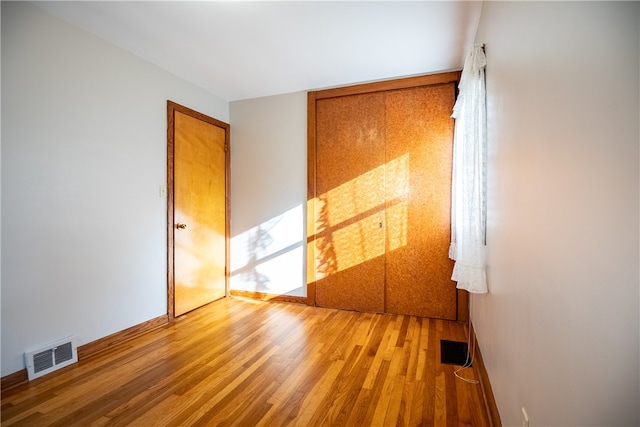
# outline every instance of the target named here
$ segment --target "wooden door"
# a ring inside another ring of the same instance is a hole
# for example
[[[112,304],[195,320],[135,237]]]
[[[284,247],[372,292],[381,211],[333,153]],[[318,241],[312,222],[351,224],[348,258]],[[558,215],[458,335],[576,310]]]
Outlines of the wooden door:
[[[453,138],[453,120],[451,115],[455,99],[455,83],[446,83],[387,92],[386,102],[386,197],[387,227],[385,308],[387,312],[456,320],[456,287],[451,278],[454,263],[448,256],[450,241]]]
[[[317,103],[317,129],[316,176],[317,196],[315,207],[316,228],[315,236],[316,303],[320,306],[374,312],[384,312],[384,188],[381,184],[384,179],[384,94],[377,93],[327,99]]]
[[[451,115],[459,72],[315,92],[309,94],[309,144],[310,166],[309,193],[311,218],[309,232],[312,254],[309,294],[315,293],[315,304],[327,307],[406,314],[448,319],[465,318],[464,311],[458,308],[458,292],[451,278],[453,263],[448,257],[450,238],[450,211],[453,129]]]
[[[168,102],[169,126],[169,228],[169,265],[169,286],[170,290],[169,303],[173,302],[173,306],[168,311],[176,317],[227,295],[227,254],[228,243],[227,182],[229,125],[176,104]]]

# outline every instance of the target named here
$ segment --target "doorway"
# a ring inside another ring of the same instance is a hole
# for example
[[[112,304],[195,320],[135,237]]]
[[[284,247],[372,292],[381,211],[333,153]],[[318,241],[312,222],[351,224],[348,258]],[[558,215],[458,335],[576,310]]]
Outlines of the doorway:
[[[168,260],[168,315],[172,319],[228,295],[229,211],[229,125],[225,123],[168,100],[167,105],[168,131],[167,144]]]

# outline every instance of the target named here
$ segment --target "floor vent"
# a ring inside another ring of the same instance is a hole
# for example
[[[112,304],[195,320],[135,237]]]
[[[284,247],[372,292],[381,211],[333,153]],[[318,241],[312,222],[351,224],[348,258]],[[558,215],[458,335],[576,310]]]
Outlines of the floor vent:
[[[28,374],[28,379],[32,380],[39,377],[74,363],[78,361],[77,354],[77,347],[74,337],[68,337],[47,345],[25,353],[25,362]]]
[[[466,365],[471,366],[468,359],[468,344],[464,342],[441,340],[441,363],[462,366]]]

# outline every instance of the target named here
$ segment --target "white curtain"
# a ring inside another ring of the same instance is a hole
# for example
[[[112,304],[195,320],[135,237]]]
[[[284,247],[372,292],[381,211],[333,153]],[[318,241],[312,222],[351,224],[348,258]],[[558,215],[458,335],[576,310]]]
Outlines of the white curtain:
[[[459,85],[459,93],[451,116],[455,119],[453,165],[451,243],[449,255],[455,262],[452,279],[457,282],[457,288],[466,290],[472,293],[487,293],[485,265],[486,193],[486,103],[485,72],[486,60],[483,45],[476,45],[469,54],[465,62]]]

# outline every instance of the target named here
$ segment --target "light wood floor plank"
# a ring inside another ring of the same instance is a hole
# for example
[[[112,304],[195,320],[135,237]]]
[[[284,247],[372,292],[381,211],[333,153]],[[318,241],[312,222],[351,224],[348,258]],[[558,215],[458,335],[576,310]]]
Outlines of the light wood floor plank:
[[[466,383],[454,376],[455,366],[440,363],[440,339],[467,341],[466,324],[410,316],[362,313],[320,308],[288,303],[255,301],[238,298],[226,298],[181,317],[174,324],[159,328],[82,360],[78,363],[3,393],[1,414],[2,426],[139,426],[325,426],[463,425],[485,427],[489,424],[479,385]],[[479,378],[473,367],[460,372],[465,378]]]

